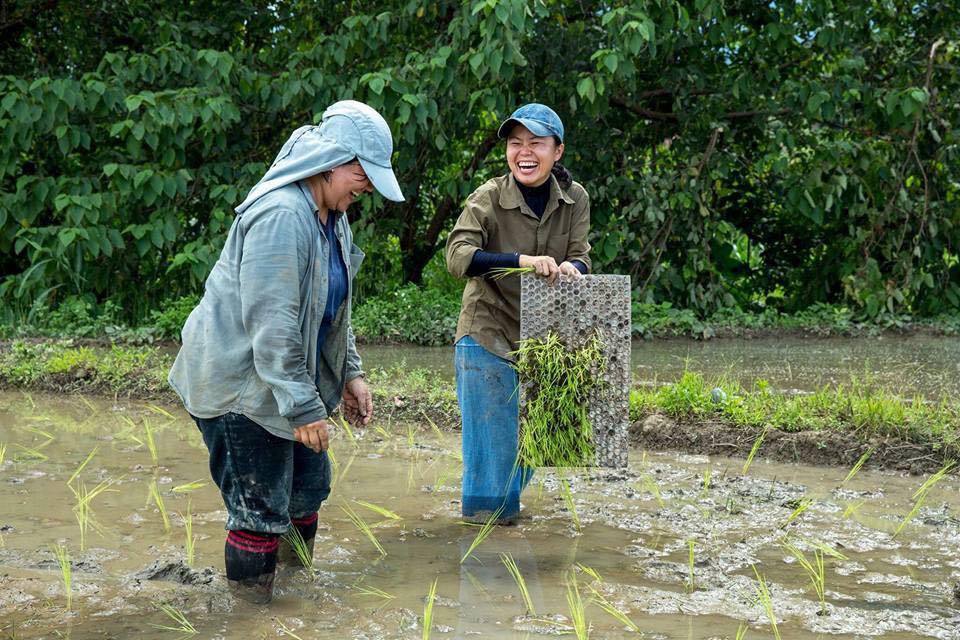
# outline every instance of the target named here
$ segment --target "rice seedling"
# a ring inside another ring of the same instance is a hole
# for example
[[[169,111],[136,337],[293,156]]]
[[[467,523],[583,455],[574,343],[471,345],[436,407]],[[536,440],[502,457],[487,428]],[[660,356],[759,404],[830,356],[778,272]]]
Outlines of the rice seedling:
[[[775,611],[774,613],[772,598],[764,578],[757,570],[755,566],[752,566],[757,579],[757,583],[755,590],[759,601],[770,623],[773,634],[776,640],[781,640],[781,636],[778,628]]]
[[[781,527],[784,528],[808,510],[815,502],[812,498],[804,497],[798,502],[797,506]]]
[[[191,508],[191,504],[188,500],[187,510],[183,518],[185,533],[185,542],[186,562],[189,567],[193,566],[195,554],[195,546],[196,538],[193,534],[193,528]]]
[[[709,491],[711,484],[712,469],[708,467],[704,469],[702,486],[701,497],[705,497]]]
[[[421,411],[422,416],[427,422],[438,439],[442,441],[444,439],[444,435],[438,426],[425,412]]]
[[[195,481],[179,485],[172,488],[173,492],[178,494],[191,492],[201,488],[207,485],[207,482],[201,481]]]
[[[415,443],[415,430],[413,425],[408,423],[407,428],[407,446],[412,448]]]
[[[375,425],[373,428],[376,433],[380,435],[382,439],[386,441],[390,439],[390,435],[383,427],[379,425]]]
[[[149,493],[148,504],[151,499],[155,504],[162,518],[165,533],[170,531],[170,524],[169,515],[166,508],[164,500],[160,492],[156,479],[153,479],[149,486]]]
[[[514,275],[521,275],[525,273],[535,273],[535,268],[531,267],[500,267],[489,270],[491,279],[498,280]]]
[[[694,569],[695,561],[695,543],[692,539],[688,541],[688,578],[686,588],[688,593],[696,590],[696,586]]]
[[[738,626],[735,637],[735,640],[744,640],[744,639],[749,628],[749,625],[745,622],[741,621]]]
[[[66,547],[58,543],[52,547],[53,552],[56,558],[60,571],[65,593],[67,600],[67,611],[72,610],[72,568],[69,553]]]
[[[363,585],[355,585],[354,588],[360,595],[375,597],[387,600],[396,599],[395,595],[375,587]]]
[[[302,640],[293,630],[288,627],[281,621],[277,620],[279,626],[278,631],[280,635],[286,636],[294,639],[295,640]]]
[[[358,446],[358,441],[354,433],[347,420],[342,416],[341,416],[339,420],[332,418],[331,419],[334,423],[341,427],[347,438],[354,446]]]
[[[153,412],[163,416],[171,420],[175,420],[177,416],[175,416],[168,411],[157,405],[153,404],[146,405],[149,410]]]
[[[97,452],[100,446],[95,446],[88,455],[85,459],[78,467],[67,481],[68,485],[73,483],[73,482],[79,475],[91,460]]]
[[[567,588],[567,601],[570,614],[571,625],[578,640],[587,640],[589,637],[590,626],[586,618],[585,611],[585,607],[577,584],[575,572],[571,571],[568,573]]]
[[[848,504],[845,508],[843,515],[843,519],[847,519],[856,514],[859,509],[865,504],[866,500],[861,500],[856,502]]]
[[[603,582],[603,578],[596,570],[588,566],[581,563],[577,563],[576,566],[584,573],[592,578],[598,582]]]
[[[373,532],[371,528],[349,505],[344,504],[339,507],[354,525],[374,546],[382,556],[386,556],[387,553]]]
[[[593,465],[595,458],[592,426],[588,413],[589,398],[592,392],[603,384],[603,376],[606,366],[601,333],[595,331],[579,349],[566,346],[555,333],[550,333],[543,339],[532,338],[522,341],[515,352],[518,377],[528,389],[521,411],[520,422],[518,465],[522,467],[580,467]]]
[[[18,463],[35,462],[43,462],[48,460],[48,456],[42,452],[39,448],[33,448],[18,444],[13,444],[21,451],[13,456],[13,460]]]
[[[811,563],[800,550],[790,544],[785,544],[784,548],[794,556],[797,561],[807,574],[813,586],[821,605],[820,615],[826,615],[827,613],[825,602],[825,580],[824,557],[824,553],[817,548],[814,552],[814,559]]]
[[[0,443],[0,465],[2,465],[4,461],[7,447],[6,443]]]
[[[641,480],[643,488],[652,494],[660,507],[664,507],[665,503],[656,480],[649,474],[643,474]]]
[[[535,608],[525,581],[514,559],[511,554],[500,553],[500,557],[509,574],[510,574],[517,586],[524,604],[527,613],[532,615],[536,614]]]
[[[938,482],[940,482],[955,465],[955,461],[947,461],[943,467],[935,473],[930,476],[915,492],[912,497],[915,499],[914,505],[895,531],[892,537],[897,537],[907,525],[919,512],[923,505],[929,493]]]
[[[841,486],[845,486],[850,480],[856,476],[875,450],[875,447],[872,447],[862,454],[853,466],[841,484]]]
[[[93,499],[108,489],[117,480],[109,479],[99,483],[93,489],[88,490],[85,483],[81,481],[75,486],[68,483],[68,487],[74,495],[76,501],[73,508],[80,530],[80,548],[82,552],[85,548],[86,533],[89,528],[100,529],[93,517],[93,512],[90,505]]]
[[[176,632],[187,635],[197,634],[198,632],[182,612],[171,605],[163,603],[158,605],[158,608],[170,618],[177,626],[155,624],[151,623],[152,627],[163,630]]]
[[[51,442],[55,440],[55,437],[50,433],[39,428],[30,426],[24,426],[20,429],[29,433],[45,438],[46,441],[40,444],[37,448],[41,448],[47,446]]]
[[[148,420],[144,417],[144,428],[146,439],[146,443],[151,456],[152,461],[154,465],[158,465],[158,455],[157,448],[152,429]]]
[[[635,633],[642,634],[642,630],[621,610],[612,603],[598,591],[595,589],[591,589],[592,594],[591,598],[591,602],[596,605],[615,619],[625,626],[629,628]]]
[[[561,495],[568,511],[571,513],[571,516],[577,531],[581,532],[581,523],[578,515],[570,486],[566,479],[561,479]]]
[[[390,520],[402,520],[403,518],[396,513],[390,510],[376,504],[358,500],[353,500],[353,502],[374,512]]]
[[[490,515],[480,527],[474,539],[460,560],[461,566],[474,551],[490,534],[496,525],[496,523],[503,511],[503,505]]]
[[[765,438],[767,432],[764,429],[754,442],[750,452],[742,468],[742,474],[746,475]]]
[[[423,618],[422,640],[429,640],[431,634],[433,623],[433,607],[436,597],[437,583],[438,579],[435,578],[429,589],[426,597]]]
[[[301,564],[305,569],[308,576],[311,581],[316,579],[316,571],[313,565],[313,554],[297,527],[291,526],[283,536],[283,538],[290,546],[296,555]]]

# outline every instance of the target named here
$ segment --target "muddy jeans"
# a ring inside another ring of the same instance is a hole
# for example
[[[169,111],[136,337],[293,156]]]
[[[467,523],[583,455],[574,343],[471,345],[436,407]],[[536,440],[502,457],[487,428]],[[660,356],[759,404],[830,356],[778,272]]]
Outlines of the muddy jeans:
[[[455,345],[455,369],[458,401],[462,416],[463,483],[462,512],[466,518],[485,517],[502,507],[501,520],[516,519],[520,510],[520,494],[533,475],[533,469],[518,469],[516,465],[518,450],[518,416],[517,373],[509,362],[489,352],[469,336],[464,336]]]
[[[219,488],[228,511],[227,530],[283,534],[288,530],[291,518],[304,518],[314,515],[330,492],[331,472],[326,452],[316,453],[302,444],[275,436],[241,414],[228,413],[217,417],[208,419],[194,417],[209,452],[209,467],[213,479]]]

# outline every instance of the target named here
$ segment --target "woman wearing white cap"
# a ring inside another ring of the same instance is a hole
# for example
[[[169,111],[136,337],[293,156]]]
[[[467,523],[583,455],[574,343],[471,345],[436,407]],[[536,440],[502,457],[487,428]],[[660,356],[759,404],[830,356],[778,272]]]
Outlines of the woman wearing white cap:
[[[558,163],[564,153],[564,127],[558,115],[546,105],[531,103],[518,108],[499,128],[499,137],[506,140],[506,157],[510,172],[488,181],[471,194],[446,244],[447,267],[454,276],[468,278],[456,334],[455,361],[458,400],[462,416],[464,474],[463,478],[462,513],[466,520],[481,521],[496,513],[500,523],[514,523],[520,512],[519,497],[533,470],[517,468],[518,411],[517,374],[510,364],[519,339],[520,287],[518,278],[492,279],[486,276],[497,267],[530,267],[551,283],[561,276],[578,278],[590,268],[588,235],[590,218],[589,198],[584,188]]]
[[[344,415],[354,423],[368,424],[373,409],[350,324],[353,282],[364,255],[354,244],[345,211],[358,196],[374,189],[393,201],[404,200],[391,167],[392,139],[388,125],[376,111],[357,101],[340,101],[325,110],[320,126],[299,127],[283,146],[272,165],[238,208],[220,257],[205,283],[205,294],[182,330],[182,346],[168,378],[200,429],[210,454],[209,465],[228,511],[225,565],[231,591],[245,600],[262,604],[271,600],[276,561],[300,562],[279,537],[294,526],[312,551],[319,507],[330,491],[327,418],[342,402]]]

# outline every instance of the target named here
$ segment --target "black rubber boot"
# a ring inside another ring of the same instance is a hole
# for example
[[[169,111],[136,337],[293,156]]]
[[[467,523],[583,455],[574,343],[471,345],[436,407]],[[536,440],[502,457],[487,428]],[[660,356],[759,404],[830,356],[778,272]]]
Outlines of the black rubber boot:
[[[228,532],[225,548],[225,564],[228,584],[233,595],[238,598],[254,604],[268,604],[272,598],[279,542],[279,537],[275,534],[239,530]]]
[[[281,538],[278,555],[278,564],[298,568],[306,566],[287,539],[295,530],[304,541],[308,557],[312,560],[318,521],[318,514],[314,513],[309,516],[298,518],[291,518],[291,529],[288,535]]]

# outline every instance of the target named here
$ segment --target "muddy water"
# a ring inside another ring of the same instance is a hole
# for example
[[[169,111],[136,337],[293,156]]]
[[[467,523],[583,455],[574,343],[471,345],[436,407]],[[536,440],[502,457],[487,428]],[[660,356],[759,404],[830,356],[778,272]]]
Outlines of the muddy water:
[[[632,350],[633,380],[642,384],[676,380],[687,369],[703,373],[709,377],[725,377],[749,386],[759,379],[766,379],[774,389],[810,391],[824,385],[859,383],[877,385],[909,397],[919,394],[932,398],[960,396],[960,338],[913,335],[854,338],[802,338],[718,339],[706,341],[678,340],[634,341]],[[360,349],[367,365],[388,368],[397,365],[425,367],[452,378],[452,347],[383,346],[365,345]]]
[[[576,516],[568,509],[557,474],[540,472],[524,495],[524,517],[519,526],[497,529],[461,563],[478,530],[458,524],[459,475],[458,438],[413,425],[391,425],[388,435],[369,429],[355,445],[338,433],[333,445],[338,471],[331,499],[322,509],[313,580],[301,573],[279,575],[276,602],[263,608],[234,604],[222,579],[223,507],[206,474],[206,454],[196,430],[179,409],[78,398],[0,394],[0,443],[6,446],[0,473],[0,638],[181,638],[181,634],[152,626],[176,626],[157,606],[167,603],[184,614],[203,638],[422,638],[424,600],[431,583],[438,580],[431,638],[539,638],[569,632],[568,583],[574,574],[593,638],[734,638],[741,623],[749,626],[745,638],[771,638],[770,619],[757,600],[758,574],[763,576],[782,638],[960,638],[960,604],[952,592],[960,577],[959,483],[951,476],[932,487],[915,519],[894,536],[923,479],[863,471],[841,488],[846,470],[754,463],[744,475],[741,460],[632,452],[628,470],[569,474]],[[815,544],[833,553],[825,558],[825,615],[803,567],[782,547],[786,540],[813,561]],[[92,519],[82,548],[71,487],[91,490],[103,481],[110,487],[90,501]],[[68,547],[73,567],[71,612],[51,548],[57,542]],[[516,585],[501,562],[500,553],[510,554],[524,576],[537,616],[528,616]],[[383,557],[338,508],[349,503],[370,525],[387,554]],[[639,637],[590,600],[595,592],[626,614],[644,634]],[[187,566],[184,518],[189,512],[196,541],[192,568]],[[148,488],[155,480],[171,520],[168,532]],[[401,520],[387,520],[353,500],[363,500],[397,512]],[[154,436],[158,462],[150,458],[145,423]],[[69,486],[71,477],[93,448],[98,451]],[[811,505],[790,520],[806,497]],[[694,548],[691,585],[689,542]]]

